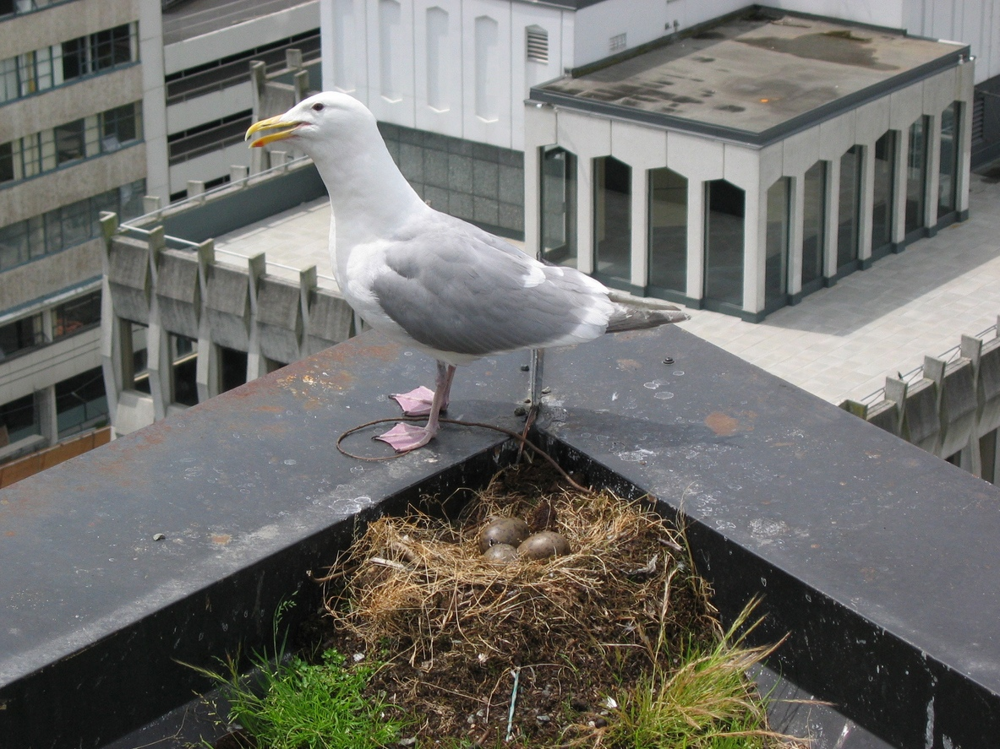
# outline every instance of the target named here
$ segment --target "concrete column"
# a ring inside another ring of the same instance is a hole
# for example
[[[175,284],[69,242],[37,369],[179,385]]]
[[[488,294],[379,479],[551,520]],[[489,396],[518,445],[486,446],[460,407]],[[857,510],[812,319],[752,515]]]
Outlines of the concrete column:
[[[960,135],[959,165],[957,184],[957,207],[960,219],[965,220],[969,206],[969,189],[971,174],[971,138],[972,112],[974,97],[974,65],[971,61],[958,67],[957,80],[957,90],[955,96],[955,100],[962,102],[961,112],[959,121]]]
[[[630,260],[631,284],[637,288],[638,293],[642,293],[648,283],[649,198],[648,193],[648,169],[633,164],[631,174],[631,256]]]
[[[925,202],[924,211],[924,225],[933,231],[938,219],[940,152],[941,132],[941,117],[939,113],[935,115],[928,115],[927,150]]]
[[[825,200],[824,244],[825,254],[823,260],[823,267],[824,283],[829,286],[834,284],[837,271],[837,248],[839,229],[839,189],[841,174],[841,165],[839,157],[827,162]]]
[[[899,128],[897,134],[895,148],[895,166],[893,178],[894,182],[891,229],[891,235],[894,251],[904,242],[906,230],[905,222],[906,212],[909,143],[910,137],[909,126]]]
[[[34,398],[38,414],[40,430],[41,435],[47,440],[48,446],[58,443],[58,426],[56,406],[55,385],[34,391]]]
[[[787,293],[794,298],[802,292],[802,265],[804,222],[804,177],[800,176],[790,177],[789,224],[789,249]]]
[[[258,325],[256,324],[258,315],[258,284],[260,277],[266,272],[266,258],[265,253],[261,253],[248,259],[250,308],[249,338],[246,381],[249,382],[267,373],[267,365],[265,359],[260,350]]]
[[[700,300],[704,297],[705,197],[705,182],[696,178],[688,178],[687,239],[687,261],[686,296],[693,300]]]
[[[764,311],[765,301],[766,263],[766,241],[767,195],[766,190],[746,190],[745,198],[744,249],[744,268],[743,311],[755,314]]]
[[[870,259],[872,252],[874,173],[874,145],[866,145],[861,148],[861,193],[859,197],[859,238],[858,257],[861,261]]]
[[[524,193],[524,212],[525,252],[534,257],[539,257],[541,253],[540,239],[541,233],[541,212],[540,207],[541,171],[542,167],[541,152],[542,147],[558,144],[556,112],[552,107],[529,102],[525,104]]]

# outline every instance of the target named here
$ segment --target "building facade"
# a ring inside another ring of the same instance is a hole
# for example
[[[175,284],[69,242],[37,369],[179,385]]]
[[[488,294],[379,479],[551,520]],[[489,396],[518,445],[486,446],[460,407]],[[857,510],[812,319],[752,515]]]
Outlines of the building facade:
[[[101,211],[112,210],[127,218],[141,214],[150,154],[147,143],[162,121],[162,102],[156,97],[157,59],[160,54],[159,7],[138,0],[46,2],[24,0],[0,5],[0,232],[0,461],[50,444],[107,420],[100,365],[99,338],[102,239],[98,217]]]

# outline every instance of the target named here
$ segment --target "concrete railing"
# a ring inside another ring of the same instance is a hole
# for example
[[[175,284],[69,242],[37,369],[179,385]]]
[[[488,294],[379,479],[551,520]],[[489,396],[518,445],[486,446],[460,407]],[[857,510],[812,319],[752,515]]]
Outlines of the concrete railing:
[[[908,373],[886,378],[886,387],[860,401],[846,400],[841,407],[875,425],[980,477],[995,483],[1000,475],[1000,346],[1000,323],[975,336],[962,335],[959,345],[938,357],[926,356],[922,366]]]

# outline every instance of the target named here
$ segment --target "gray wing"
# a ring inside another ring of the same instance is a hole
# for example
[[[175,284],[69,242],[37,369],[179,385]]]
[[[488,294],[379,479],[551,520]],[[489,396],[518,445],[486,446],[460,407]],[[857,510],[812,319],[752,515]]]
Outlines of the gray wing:
[[[387,268],[372,284],[383,311],[420,344],[442,351],[477,356],[503,351],[587,341],[604,333],[613,307],[600,284],[574,269],[542,265],[498,238],[460,220],[437,213],[433,220],[393,239],[385,256]]]

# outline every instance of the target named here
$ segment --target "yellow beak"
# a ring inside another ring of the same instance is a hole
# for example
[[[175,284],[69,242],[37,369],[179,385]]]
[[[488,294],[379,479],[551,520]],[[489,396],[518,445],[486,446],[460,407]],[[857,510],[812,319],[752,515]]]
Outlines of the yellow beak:
[[[251,147],[261,147],[269,143],[288,138],[294,133],[301,123],[293,121],[282,121],[283,114],[274,117],[259,121],[253,124],[247,131],[245,135],[245,140],[249,140],[252,135],[260,131],[269,130],[276,130],[276,132],[262,136],[250,144]]]

